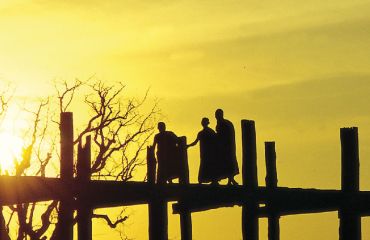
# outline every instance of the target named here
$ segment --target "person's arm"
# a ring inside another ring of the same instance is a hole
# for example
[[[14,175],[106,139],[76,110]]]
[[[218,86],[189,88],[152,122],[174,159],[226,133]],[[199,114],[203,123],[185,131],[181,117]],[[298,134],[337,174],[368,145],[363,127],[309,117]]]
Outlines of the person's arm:
[[[196,139],[191,143],[187,145],[187,148],[194,146],[198,143],[199,139],[199,134],[198,134]]]
[[[199,140],[197,139],[199,138],[195,139],[195,141],[187,145],[188,148],[196,145],[198,142]]]

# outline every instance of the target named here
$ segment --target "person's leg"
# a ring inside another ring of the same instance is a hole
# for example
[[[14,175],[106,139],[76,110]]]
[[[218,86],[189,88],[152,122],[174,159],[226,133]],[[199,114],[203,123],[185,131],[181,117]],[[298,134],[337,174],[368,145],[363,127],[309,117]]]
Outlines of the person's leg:
[[[232,185],[232,177],[228,177],[228,181],[227,185]]]
[[[214,179],[211,181],[211,185],[219,185],[219,184],[218,180]]]
[[[230,176],[228,179],[228,185],[237,185],[239,184],[235,181],[234,176]]]

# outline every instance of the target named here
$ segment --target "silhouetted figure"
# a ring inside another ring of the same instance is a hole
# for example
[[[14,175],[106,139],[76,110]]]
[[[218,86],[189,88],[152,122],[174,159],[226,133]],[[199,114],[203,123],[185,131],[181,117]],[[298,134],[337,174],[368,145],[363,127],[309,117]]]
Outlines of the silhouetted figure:
[[[219,153],[219,170],[220,178],[228,178],[228,184],[237,185],[237,183],[233,177],[239,173],[238,163],[237,162],[236,155],[235,132],[233,124],[228,120],[224,119],[223,110],[218,108],[215,113],[215,117],[217,120],[216,130],[219,147],[218,149]]]
[[[209,118],[203,118],[201,122],[203,129],[199,132],[195,141],[186,146],[188,147],[195,146],[199,140],[200,144],[200,164],[198,178],[198,183],[203,183],[212,182],[212,184],[218,184],[218,176],[217,172],[218,168],[217,153],[217,139],[216,132],[212,129],[208,127],[209,123]]]
[[[168,182],[172,183],[172,179],[179,177],[180,173],[179,165],[178,148],[177,149],[178,137],[174,133],[170,131],[166,131],[166,126],[164,122],[159,122],[158,127],[159,133],[155,135],[153,144],[154,150],[157,146],[157,162],[158,162],[157,181],[159,183],[164,183]]]

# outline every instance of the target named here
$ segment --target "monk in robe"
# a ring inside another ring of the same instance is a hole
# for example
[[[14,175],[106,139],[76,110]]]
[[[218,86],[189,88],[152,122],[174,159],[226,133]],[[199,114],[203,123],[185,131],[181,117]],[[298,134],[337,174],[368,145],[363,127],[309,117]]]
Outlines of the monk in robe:
[[[199,132],[195,141],[186,146],[189,147],[195,146],[199,141],[200,145],[200,164],[198,176],[198,183],[206,183],[210,182],[213,184],[218,184],[218,175],[217,173],[218,169],[217,162],[218,164],[217,157],[217,139],[216,133],[213,129],[209,128],[209,118],[203,118],[201,122],[203,129]]]
[[[219,164],[220,170],[219,174],[220,174],[219,178],[228,178],[228,185],[235,185],[239,184],[233,179],[235,175],[239,174],[239,169],[236,156],[235,132],[233,124],[228,120],[224,118],[224,114],[222,109],[217,109],[215,113],[215,117],[217,121],[216,130],[219,147]]]
[[[157,183],[162,184],[167,182],[172,183],[172,179],[179,178],[180,174],[180,169],[178,147],[178,137],[171,131],[166,131],[166,126],[164,122],[159,122],[158,127],[159,133],[155,135],[153,146],[155,150],[157,148],[156,156],[157,155],[158,170],[157,173]]]

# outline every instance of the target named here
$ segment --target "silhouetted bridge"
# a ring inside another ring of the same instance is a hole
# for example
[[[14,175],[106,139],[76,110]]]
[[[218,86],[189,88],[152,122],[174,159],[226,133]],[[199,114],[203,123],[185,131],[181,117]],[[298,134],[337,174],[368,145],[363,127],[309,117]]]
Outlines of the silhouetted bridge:
[[[243,160],[242,174],[243,178],[243,185],[237,186],[190,184],[187,160],[186,145],[186,139],[182,137],[180,145],[183,172],[178,184],[155,184],[155,177],[156,167],[153,148],[148,147],[148,182],[129,182],[90,180],[91,150],[91,139],[87,137],[85,146],[78,145],[77,177],[73,177],[73,126],[72,113],[61,113],[61,178],[25,177],[17,177],[5,176],[0,177],[0,205],[5,205],[52,200],[61,200],[57,228],[58,239],[73,240],[73,212],[77,209],[78,239],[88,240],[92,239],[92,225],[91,218],[93,209],[141,204],[149,204],[149,240],[163,240],[168,238],[167,229],[167,202],[176,201],[173,205],[173,212],[180,215],[181,229],[181,239],[185,240],[192,239],[192,231],[191,212],[196,212],[223,207],[242,206],[242,225],[243,239],[250,240],[258,240],[258,217],[268,217],[268,239],[273,240],[279,239],[279,218],[286,215],[334,211],[338,211],[340,220],[339,235],[340,240],[361,240],[361,216],[370,216],[370,191],[359,191],[359,175],[358,132],[357,128],[341,128],[342,166],[341,190],[323,190],[277,187],[275,142],[265,142],[266,172],[266,187],[258,187],[257,172],[256,138],[254,121],[242,120]]]
[[[222,207],[243,206],[250,198],[262,204],[274,201],[275,212],[281,215],[288,215],[304,213],[310,213],[330,211],[335,211],[351,202],[354,210],[361,212],[361,216],[366,216],[370,215],[370,191],[362,191],[355,194],[346,194],[339,190],[326,190],[291,188],[279,187],[272,191],[268,188],[264,187],[259,187],[253,192],[248,191],[242,186],[230,186],[222,185],[216,186],[195,184],[183,185],[177,184],[153,185],[143,182],[122,182],[99,180],[93,180],[80,187],[78,181],[72,181],[75,183],[67,184],[57,178],[29,177],[12,177],[4,176],[0,178],[0,187],[1,191],[6,193],[0,197],[0,205],[8,205],[53,200],[62,200],[65,195],[73,198],[83,193],[89,200],[89,205],[93,208],[102,208],[143,204],[148,204],[150,199],[159,195],[165,201],[181,201],[189,202],[189,210],[193,212],[202,211]],[[262,217],[268,216],[268,211],[267,207],[260,207],[257,214]],[[181,212],[181,206],[174,205],[174,212]],[[77,203],[70,203],[74,204],[77,210]],[[211,195],[213,199],[209,199]]]

